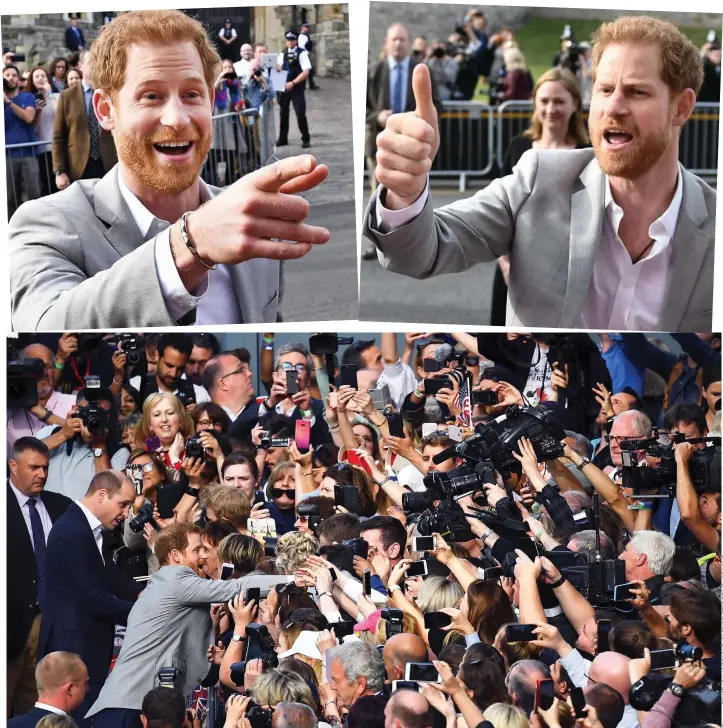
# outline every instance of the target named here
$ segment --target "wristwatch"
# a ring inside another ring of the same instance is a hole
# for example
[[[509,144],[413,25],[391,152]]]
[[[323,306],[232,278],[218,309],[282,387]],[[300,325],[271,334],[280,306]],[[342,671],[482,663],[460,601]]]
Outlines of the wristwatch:
[[[670,691],[675,697],[682,698],[685,692],[685,688],[680,684],[676,683],[672,683],[668,686]]]
[[[399,585],[395,584],[388,586],[388,591],[391,595],[394,591],[399,590],[401,591],[401,587]]]
[[[582,455],[580,463],[577,466],[579,470],[581,470],[587,465],[591,463],[591,459],[587,457]]]
[[[240,642],[245,641],[245,637],[242,636],[238,634],[234,633],[231,639],[235,642]]]
[[[38,419],[43,422],[47,424],[48,421],[52,414],[51,410],[46,409],[46,411],[44,415]]]
[[[93,454],[95,458],[99,458],[103,456],[106,452],[107,451],[102,448],[94,448],[93,450]]]

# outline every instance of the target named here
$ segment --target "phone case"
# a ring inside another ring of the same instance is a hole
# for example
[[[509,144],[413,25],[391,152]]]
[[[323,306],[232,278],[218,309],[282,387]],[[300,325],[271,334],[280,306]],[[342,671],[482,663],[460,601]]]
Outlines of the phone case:
[[[307,452],[310,446],[311,424],[309,420],[297,420],[295,426],[295,443],[297,447],[302,453]]]

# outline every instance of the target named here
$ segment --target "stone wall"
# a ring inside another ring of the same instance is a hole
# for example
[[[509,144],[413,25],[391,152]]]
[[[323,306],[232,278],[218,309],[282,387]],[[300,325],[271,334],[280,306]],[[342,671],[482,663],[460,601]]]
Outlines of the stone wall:
[[[9,49],[26,56],[26,62],[17,64],[22,70],[36,64],[45,62],[57,56],[68,56],[69,52],[65,46],[65,30],[69,23],[61,13],[36,15],[29,14],[19,15],[3,15],[1,28],[3,49]],[[87,45],[96,38],[103,23],[103,14],[94,12],[91,19],[83,19],[80,23]]]

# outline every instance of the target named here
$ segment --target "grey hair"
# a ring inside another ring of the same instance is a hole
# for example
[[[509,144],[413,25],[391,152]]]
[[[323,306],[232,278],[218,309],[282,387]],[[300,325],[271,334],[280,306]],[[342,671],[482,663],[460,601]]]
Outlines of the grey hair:
[[[565,500],[574,514],[578,513],[591,506],[592,504],[592,499],[585,492],[576,490],[566,491],[560,493]]]
[[[431,576],[424,579],[423,585],[418,596],[417,605],[423,613],[439,611],[444,608],[457,607],[464,595],[464,592],[458,582],[452,580],[446,577],[436,576]]]
[[[312,709],[308,706],[304,704],[292,702],[280,702],[274,708],[274,728],[318,728],[318,720]]]
[[[593,530],[584,530],[576,533],[571,536],[568,542],[568,546],[574,541],[576,546],[575,550],[583,559],[587,564],[593,561],[596,550],[596,532]],[[614,552],[613,545],[609,537],[604,531],[600,531],[600,542],[602,554],[604,559],[611,559],[617,557]]]
[[[570,446],[572,450],[582,457],[591,457],[594,449],[591,441],[586,437],[576,432],[567,429],[564,434],[573,441]]]
[[[616,422],[623,419],[632,419],[633,433],[634,437],[645,438],[650,437],[652,433],[652,423],[649,417],[639,410],[627,410],[616,416],[615,420]]]
[[[349,682],[356,682],[362,677],[366,678],[367,688],[376,693],[384,688],[385,668],[383,659],[375,647],[364,642],[354,641],[347,642],[332,649],[329,664],[334,660],[338,661],[344,671],[346,677]]]
[[[520,707],[528,714],[533,713],[537,679],[542,678],[546,679],[550,678],[550,670],[546,664],[537,660],[521,660],[511,666],[508,675],[508,691],[511,696],[516,694]]]
[[[670,572],[676,549],[675,541],[670,537],[660,532],[646,530],[634,531],[630,545],[636,552],[646,556],[648,565],[653,574],[666,577]]]
[[[314,371],[312,359],[308,349],[301,343],[290,343],[282,346],[276,351],[275,368],[278,368],[281,359],[285,354],[296,353],[300,354],[306,358],[306,364],[309,377],[312,375]]]

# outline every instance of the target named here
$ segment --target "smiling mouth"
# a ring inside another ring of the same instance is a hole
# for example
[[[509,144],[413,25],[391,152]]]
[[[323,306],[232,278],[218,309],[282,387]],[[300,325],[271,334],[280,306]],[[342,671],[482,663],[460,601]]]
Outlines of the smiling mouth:
[[[603,133],[603,136],[608,145],[612,146],[612,147],[625,145],[633,139],[632,135],[621,131],[613,130],[608,130]]]
[[[194,142],[188,141],[190,142],[172,142],[154,143],[153,145],[154,149],[160,153],[171,156],[181,156],[190,150]]]

